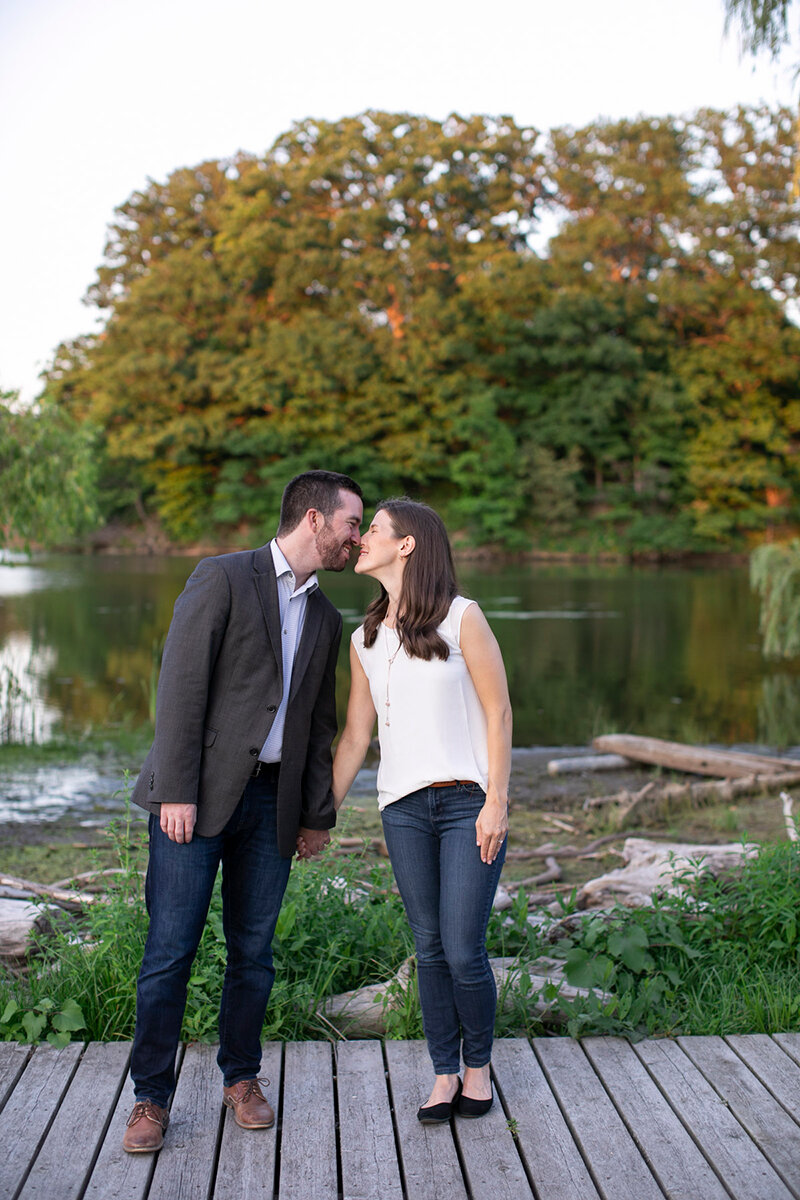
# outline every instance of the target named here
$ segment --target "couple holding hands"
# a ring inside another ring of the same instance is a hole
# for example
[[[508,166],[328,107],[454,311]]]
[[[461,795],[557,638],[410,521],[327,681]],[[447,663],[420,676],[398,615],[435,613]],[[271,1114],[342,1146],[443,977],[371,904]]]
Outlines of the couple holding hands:
[[[312,470],[291,480],[283,495],[277,536],[263,548],[201,560],[176,603],[162,661],[154,742],[133,791],[133,801],[151,812],[146,897],[150,926],[137,988],[137,1017],[131,1064],[135,1101],[122,1144],[128,1152],[153,1152],[163,1144],[188,981],[220,863],[227,962],[220,1009],[218,1062],[223,1075],[223,1100],[244,1129],[268,1128],[275,1116],[260,1084],[261,1031],[274,975],[271,945],[292,859],[316,857],[328,843],[338,810],[364,760],[377,719],[380,750],[378,801],[393,871],[414,936],[424,1030],[435,1073],[433,1088],[417,1115],[426,1124],[484,1114],[493,1104],[489,1069],[497,994],[484,940],[505,851],[512,715],[499,645],[478,605],[458,594],[448,532],[432,508],[405,498],[383,501],[362,538],[362,490],[348,475]],[[381,586],[350,642],[351,684],[346,723],[331,765],[331,746],[337,730],[333,687],[343,619],[316,583],[318,570],[343,571],[354,550],[356,574],[372,577]]]

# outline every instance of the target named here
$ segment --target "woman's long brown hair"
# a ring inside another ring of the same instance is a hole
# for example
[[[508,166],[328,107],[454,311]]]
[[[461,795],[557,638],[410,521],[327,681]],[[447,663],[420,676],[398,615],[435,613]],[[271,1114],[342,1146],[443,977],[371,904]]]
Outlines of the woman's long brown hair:
[[[402,496],[378,503],[376,510],[387,513],[396,537],[414,536],[416,546],[406,560],[397,617],[397,631],[400,641],[409,656],[429,660],[434,656],[446,661],[450,650],[436,629],[446,617],[453,599],[458,591],[451,547],[445,526],[438,514],[427,505]],[[364,642],[367,647],[374,645],[379,627],[387,612],[389,600],[387,591],[380,584],[380,594],[368,607],[364,622]]]

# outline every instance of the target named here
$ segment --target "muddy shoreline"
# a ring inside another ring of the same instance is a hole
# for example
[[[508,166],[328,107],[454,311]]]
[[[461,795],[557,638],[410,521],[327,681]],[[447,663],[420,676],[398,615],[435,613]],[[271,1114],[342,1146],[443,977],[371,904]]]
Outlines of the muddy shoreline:
[[[786,835],[779,798],[767,795],[743,798],[735,803],[718,802],[697,807],[687,804],[667,811],[658,808],[639,812],[631,825],[621,825],[612,805],[586,811],[584,803],[588,797],[638,791],[651,781],[686,780],[684,776],[642,765],[604,772],[583,771],[551,777],[546,768],[552,758],[588,756],[593,750],[585,746],[516,748],[513,752],[510,791],[511,806],[509,844],[510,853],[503,875],[510,880],[526,878],[540,869],[534,859],[524,860],[525,853],[547,844],[581,846],[612,832],[619,836],[588,860],[564,860],[564,872],[558,888],[565,891],[618,864],[623,839],[632,835],[666,837],[677,841],[728,842],[745,838],[753,840],[783,840]],[[112,803],[103,802],[102,811],[68,812],[48,820],[0,821],[0,873],[50,883],[99,866],[114,865],[115,851],[108,830],[124,816],[124,802],[120,793]],[[334,841],[339,837],[381,839],[382,830],[375,797],[374,769],[364,770],[340,814]],[[147,822],[143,810],[131,809],[131,839],[138,845],[145,841]]]

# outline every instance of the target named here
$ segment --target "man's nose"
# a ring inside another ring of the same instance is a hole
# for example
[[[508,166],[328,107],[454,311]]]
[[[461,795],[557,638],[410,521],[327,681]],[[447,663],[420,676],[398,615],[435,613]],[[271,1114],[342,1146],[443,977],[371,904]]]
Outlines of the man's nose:
[[[361,544],[361,537],[360,530],[354,528],[351,532],[351,542],[357,546]]]

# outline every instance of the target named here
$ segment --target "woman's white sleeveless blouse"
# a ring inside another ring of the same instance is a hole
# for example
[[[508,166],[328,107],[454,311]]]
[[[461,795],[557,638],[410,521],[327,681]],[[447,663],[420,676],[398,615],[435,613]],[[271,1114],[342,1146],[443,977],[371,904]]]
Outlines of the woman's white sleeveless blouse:
[[[428,661],[410,657],[400,648],[397,632],[384,624],[379,627],[376,639],[370,649],[364,646],[363,624],[352,634],[352,642],[367,677],[378,720],[381,759],[377,778],[379,808],[433,783],[455,780],[478,782],[485,791],[488,784],[488,746],[486,718],[460,647],[461,624],[465,610],[476,602],[457,595],[438,631],[450,650],[447,661],[435,657]]]

